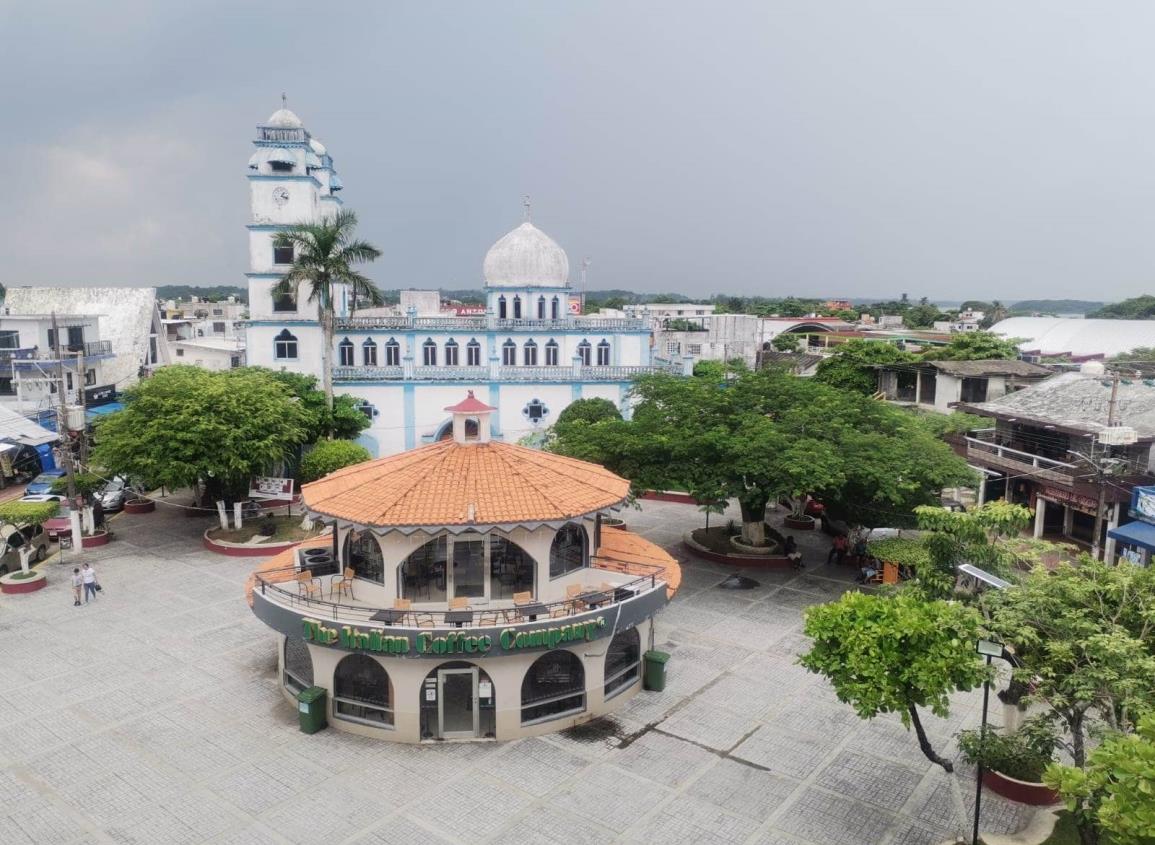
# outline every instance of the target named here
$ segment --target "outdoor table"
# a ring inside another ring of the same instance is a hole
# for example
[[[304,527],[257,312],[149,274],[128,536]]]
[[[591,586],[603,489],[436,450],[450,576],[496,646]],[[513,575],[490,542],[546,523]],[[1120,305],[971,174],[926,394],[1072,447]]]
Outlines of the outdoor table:
[[[395,624],[404,620],[409,611],[394,609],[383,609],[369,617],[371,621],[382,622],[386,625],[390,626]]]
[[[622,602],[634,597],[635,593],[633,590],[626,588],[619,587],[614,590],[613,598],[615,602]]]
[[[516,605],[515,608],[519,616],[527,618],[531,621],[535,621],[538,615],[546,615],[548,611],[544,604],[535,602]]]
[[[472,624],[473,616],[473,610],[453,610],[444,612],[444,618],[446,622],[459,628],[466,624]]]
[[[602,604],[609,602],[613,599],[613,593],[609,591],[593,591],[580,594],[575,598],[587,605],[592,609],[596,609]]]

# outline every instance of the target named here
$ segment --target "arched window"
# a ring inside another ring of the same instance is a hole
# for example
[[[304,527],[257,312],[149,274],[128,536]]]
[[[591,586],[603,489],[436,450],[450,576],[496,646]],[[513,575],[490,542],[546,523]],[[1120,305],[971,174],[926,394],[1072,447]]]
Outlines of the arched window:
[[[539,296],[537,303],[537,318],[543,321],[546,317],[546,301],[544,296]]]
[[[611,350],[610,344],[604,339],[597,345],[597,366],[607,366],[610,364]]]
[[[513,299],[513,319],[522,319],[522,301],[520,295],[515,295]]]
[[[517,347],[515,343],[512,339],[508,339],[503,345],[502,350],[502,364],[505,366],[512,366],[516,365],[516,359]]]
[[[311,656],[307,646],[304,641],[293,637],[286,637],[283,653],[283,684],[294,696],[314,684]]]
[[[550,553],[550,578],[556,578],[584,567],[586,559],[587,537],[585,530],[579,525],[575,523],[567,523],[557,533],[552,541]]]
[[[467,345],[467,366],[481,366],[481,347],[476,339],[471,339]]]
[[[523,349],[523,358],[525,366],[537,366],[537,356],[538,348],[536,342],[531,339],[526,342]]]
[[[294,360],[298,358],[298,342],[296,337],[290,333],[287,329],[283,329],[274,339],[274,358],[278,360]]]
[[[562,650],[550,651],[536,660],[530,667],[523,679],[521,697],[521,723],[525,724],[554,719],[585,710],[585,689],[584,670],[581,660],[571,652]]]
[[[385,366],[400,366],[400,345],[395,339],[391,338],[385,343]]]
[[[378,363],[378,347],[375,341],[371,339],[366,339],[363,343],[362,347],[363,351],[363,361],[365,366],[376,366]]]
[[[426,366],[437,366],[437,345],[430,337],[422,344],[423,354],[423,364]]]
[[[339,366],[354,366],[354,345],[347,337],[338,344],[339,362]]]
[[[590,366],[591,356],[591,344],[586,340],[582,340],[578,345],[577,350],[582,366]]]
[[[514,595],[520,592],[528,592],[535,593],[535,561],[527,552],[515,543],[499,535],[490,535],[490,599],[512,599]]]
[[[557,366],[559,358],[559,347],[555,340],[551,339],[547,343],[545,347],[545,366]]]
[[[555,295],[551,301],[551,319],[556,321],[560,319],[560,311],[559,298]]]
[[[346,537],[343,557],[344,567],[353,568],[357,577],[383,584],[384,565],[381,548],[375,536],[369,531],[356,532],[351,530]]]
[[[633,685],[639,677],[641,649],[639,633],[635,627],[620,632],[613,637],[606,653],[604,673],[604,698],[608,699]]]
[[[507,303],[503,294],[498,297],[498,315],[499,319],[507,319]]]
[[[459,350],[457,342],[451,338],[445,345],[445,366],[457,366],[459,362]]]
[[[442,602],[446,601],[448,546],[446,537],[442,536],[429,541],[407,557],[398,570],[399,585],[398,590],[401,597],[423,601]]]
[[[336,717],[367,723],[376,726],[393,726],[393,696],[388,673],[376,659],[364,654],[352,654],[343,658],[338,664],[334,673],[334,713]]]

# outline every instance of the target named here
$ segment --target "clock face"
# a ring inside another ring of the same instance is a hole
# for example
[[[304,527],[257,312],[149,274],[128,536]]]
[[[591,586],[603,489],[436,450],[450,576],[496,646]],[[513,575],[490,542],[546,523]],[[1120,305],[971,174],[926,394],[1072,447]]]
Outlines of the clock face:
[[[275,203],[279,206],[285,205],[289,199],[289,192],[283,187],[278,187],[273,192],[272,196]]]

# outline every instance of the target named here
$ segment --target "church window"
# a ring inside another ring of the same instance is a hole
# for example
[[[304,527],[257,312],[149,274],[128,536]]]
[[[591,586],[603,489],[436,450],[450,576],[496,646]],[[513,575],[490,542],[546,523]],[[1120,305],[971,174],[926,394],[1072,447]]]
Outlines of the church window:
[[[274,240],[273,247],[273,263],[279,265],[293,264],[294,259],[294,248],[292,243],[287,240],[278,238]]]
[[[296,337],[290,333],[287,329],[283,329],[274,340],[274,358],[278,360],[294,360],[298,358],[298,341]]]
[[[507,319],[507,302],[504,295],[498,296],[498,315],[499,319]]]
[[[537,356],[538,348],[536,343],[531,339],[524,344],[523,361],[526,366],[537,366]]]
[[[523,416],[534,425],[540,424],[549,414],[549,410],[540,399],[534,398],[522,410]]]
[[[459,348],[456,340],[450,339],[445,345],[445,366],[457,366],[459,363]]]
[[[356,409],[365,415],[369,419],[371,420],[378,415],[378,411],[374,405],[366,400],[362,399],[356,403]]]
[[[559,298],[555,295],[551,301],[551,319],[556,321],[560,319],[560,307]]]
[[[395,339],[391,338],[385,345],[385,365],[395,367],[400,365],[400,347],[398,343]]]
[[[471,339],[467,345],[467,366],[481,366],[481,349],[480,345],[476,339]]]
[[[604,339],[597,345],[597,362],[598,366],[607,366],[610,364],[611,350],[610,344]]]
[[[558,366],[559,348],[555,340],[550,339],[545,346],[545,366]]]
[[[423,364],[426,366],[437,366],[437,344],[430,338],[423,343]]]
[[[513,319],[522,319],[522,303],[520,295],[515,295],[513,299]]]
[[[517,349],[516,345],[512,339],[508,339],[503,345],[502,350],[502,364],[505,366],[512,366],[516,365],[516,357]]]
[[[347,337],[338,345],[339,357],[339,366],[354,366],[354,345]]]
[[[544,320],[546,316],[546,302],[544,296],[538,298],[537,307],[537,318],[540,320]]]
[[[582,366],[590,366],[591,360],[591,344],[586,340],[582,340],[578,345],[577,350]]]
[[[365,366],[376,366],[378,363],[378,346],[372,339],[366,339],[363,343],[362,347],[363,351],[363,362]]]
[[[293,171],[293,164],[289,162],[272,160],[274,161],[269,161],[271,172],[290,173]]]
[[[288,293],[277,293],[275,289],[272,295],[273,301],[273,312],[296,312],[297,308],[297,299],[296,292]]]

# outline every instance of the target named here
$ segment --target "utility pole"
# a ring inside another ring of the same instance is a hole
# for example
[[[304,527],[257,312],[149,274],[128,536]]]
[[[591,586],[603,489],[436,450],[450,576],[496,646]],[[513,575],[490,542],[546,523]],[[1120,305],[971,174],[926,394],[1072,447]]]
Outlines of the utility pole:
[[[81,409],[81,418],[85,425],[85,429],[81,432],[80,443],[80,460],[82,468],[87,471],[88,465],[88,443],[86,407],[86,366],[84,346],[82,342],[80,349],[77,353],[77,359],[78,363],[76,377],[77,385],[78,403]]]
[[[60,331],[55,311],[52,311],[52,323],[54,352],[57,363],[57,391],[58,395],[57,430],[62,440],[61,458],[66,472],[70,510],[70,523],[73,546],[78,552],[83,548],[83,537],[80,511],[77,506],[77,493],[70,431],[68,427],[66,401],[65,373],[62,348],[60,340]]]
[[[1101,538],[1106,502],[1106,491],[1107,485],[1106,474],[1101,462],[1094,462],[1098,487],[1098,494],[1092,545],[1092,557],[1098,560],[1101,555]],[[1116,369],[1112,374],[1112,383],[1108,409],[1107,428],[1111,428],[1116,424],[1117,396],[1120,377]]]

